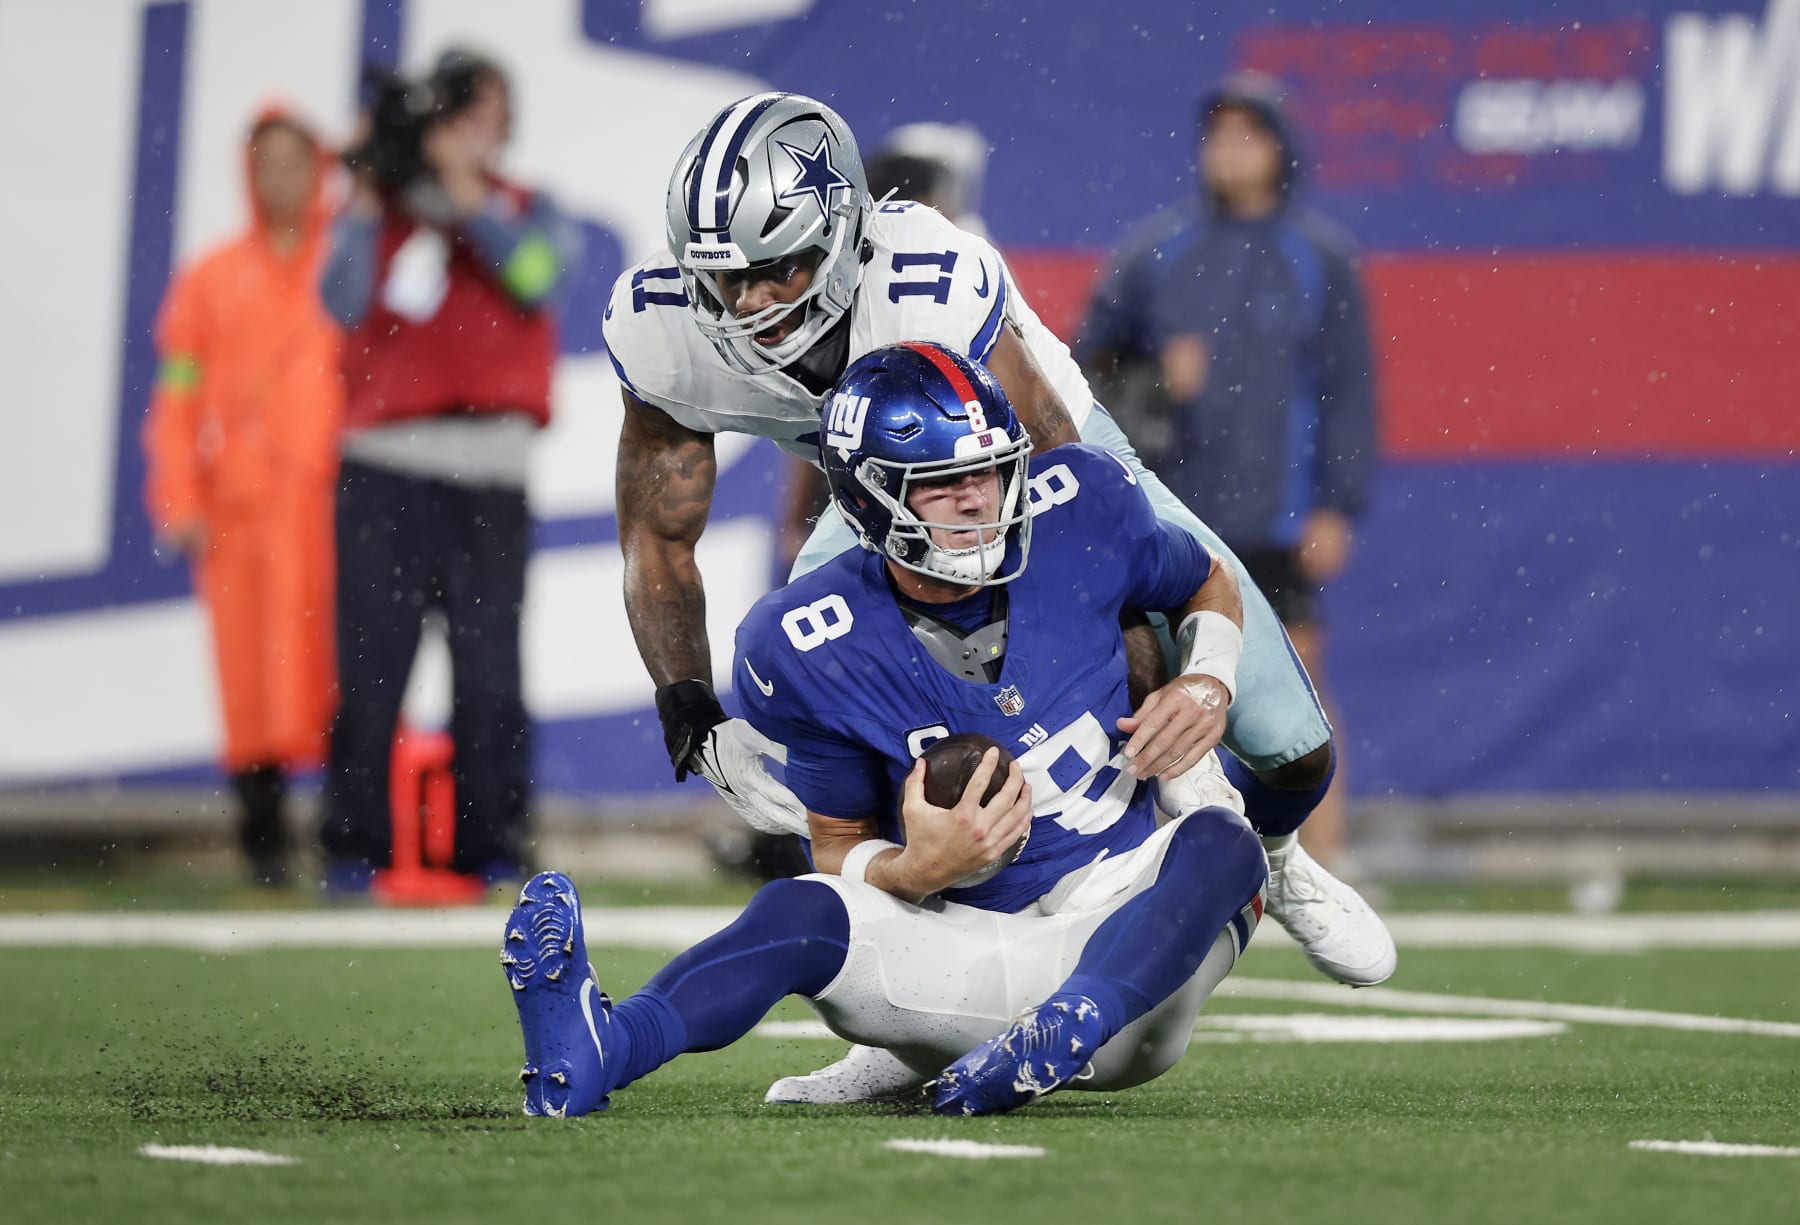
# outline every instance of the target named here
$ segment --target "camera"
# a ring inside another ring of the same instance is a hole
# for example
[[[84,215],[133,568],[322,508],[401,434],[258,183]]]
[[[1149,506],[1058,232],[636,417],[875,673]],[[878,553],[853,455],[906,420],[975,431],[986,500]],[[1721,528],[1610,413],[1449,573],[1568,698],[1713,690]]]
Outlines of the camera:
[[[425,135],[433,125],[458,113],[473,101],[483,76],[499,72],[489,61],[464,51],[446,51],[429,77],[415,81],[383,65],[364,65],[362,93],[370,127],[364,140],[344,153],[344,162],[353,173],[368,173],[384,196],[401,196],[416,184],[434,177],[423,151]]]

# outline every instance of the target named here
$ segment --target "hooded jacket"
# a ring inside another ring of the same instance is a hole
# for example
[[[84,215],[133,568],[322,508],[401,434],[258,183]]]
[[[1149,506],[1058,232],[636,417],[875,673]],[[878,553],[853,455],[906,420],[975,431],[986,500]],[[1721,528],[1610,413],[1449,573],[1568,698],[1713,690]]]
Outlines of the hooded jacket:
[[[1203,183],[1196,203],[1152,217],[1122,249],[1096,293],[1077,348],[1085,364],[1110,351],[1123,362],[1148,361],[1175,335],[1198,335],[1209,353],[1206,382],[1196,399],[1164,409],[1173,416],[1173,446],[1156,467],[1172,490],[1238,552],[1294,546],[1308,512],[1324,506],[1354,517],[1364,508],[1375,445],[1373,361],[1352,244],[1339,227],[1297,201],[1300,184],[1298,144],[1271,81],[1256,74],[1242,74],[1200,99],[1199,127],[1221,106],[1237,106],[1255,115],[1284,149],[1281,205],[1267,218],[1230,217]]]
[[[333,162],[309,129],[277,108],[259,114],[250,134],[269,121],[282,121],[310,142],[319,168],[295,250],[282,253],[249,185],[251,150],[246,140],[245,169],[252,222],[245,231],[177,271],[167,290],[155,325],[160,368],[142,434],[147,463],[145,499],[152,522],[165,537],[197,533],[202,542],[194,558],[195,588],[209,609],[223,703],[226,765],[234,770],[262,764],[311,762],[320,758],[333,705],[331,508],[342,407],[338,330],[317,296],[329,220],[324,191]]]

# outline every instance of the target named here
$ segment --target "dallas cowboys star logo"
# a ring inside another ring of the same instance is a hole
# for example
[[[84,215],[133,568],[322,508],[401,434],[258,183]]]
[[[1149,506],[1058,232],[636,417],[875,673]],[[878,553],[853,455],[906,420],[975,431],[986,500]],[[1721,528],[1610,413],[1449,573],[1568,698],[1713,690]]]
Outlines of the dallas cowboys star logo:
[[[821,213],[829,214],[831,194],[838,189],[851,189],[851,182],[832,164],[828,136],[821,134],[818,145],[809,153],[802,149],[782,141],[776,142],[791,158],[798,171],[795,181],[779,194],[778,202],[798,204],[802,198],[810,195],[816,202]]]

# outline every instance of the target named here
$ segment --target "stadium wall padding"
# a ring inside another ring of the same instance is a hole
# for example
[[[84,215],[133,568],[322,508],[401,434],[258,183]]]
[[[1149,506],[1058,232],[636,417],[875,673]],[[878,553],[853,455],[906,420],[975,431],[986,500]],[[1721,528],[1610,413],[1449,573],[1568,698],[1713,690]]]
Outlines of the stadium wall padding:
[[[556,426],[542,444],[532,489],[539,525],[526,658],[542,788],[605,797],[673,788],[618,596],[611,472],[619,406],[594,322],[613,274],[660,241],[663,180],[686,135],[729,99],[770,86],[823,96],[873,145],[892,126],[926,119],[975,124],[991,145],[980,212],[1045,320],[1068,336],[1108,250],[1143,216],[1192,192],[1193,103],[1207,82],[1233,66],[1279,73],[1304,134],[1311,198],[1359,239],[1377,334],[1384,460],[1351,571],[1327,595],[1331,674],[1360,793],[1420,797],[1476,792],[1644,791],[1799,792],[1800,374],[1800,0],[1503,0],[1470,17],[1422,0],[1273,1],[1241,16],[1138,0],[1105,5],[926,0],[885,8],[790,0],[709,5],[648,0],[563,0],[514,8],[470,0],[99,1],[85,18],[26,0],[0,0],[13,39],[0,52],[6,105],[39,118],[0,134],[0,157],[26,181],[53,182],[79,209],[0,202],[0,229],[30,235],[18,284],[78,284],[80,307],[15,311],[5,361],[18,394],[0,420],[0,511],[12,524],[0,560],[0,784],[207,777],[217,730],[202,630],[182,569],[155,558],[139,503],[136,438],[151,374],[148,331],[167,274],[236,224],[240,125],[263,95],[283,93],[334,132],[348,132],[360,57],[418,68],[453,40],[483,46],[511,66],[520,104],[512,168],[557,193],[589,237],[564,333]],[[767,446],[726,443],[707,568],[715,656],[774,570],[768,537],[783,471]],[[56,80],[94,83],[63,106],[31,105]],[[443,675],[424,664],[414,708],[442,704]],[[279,30],[281,64],[262,53]]]

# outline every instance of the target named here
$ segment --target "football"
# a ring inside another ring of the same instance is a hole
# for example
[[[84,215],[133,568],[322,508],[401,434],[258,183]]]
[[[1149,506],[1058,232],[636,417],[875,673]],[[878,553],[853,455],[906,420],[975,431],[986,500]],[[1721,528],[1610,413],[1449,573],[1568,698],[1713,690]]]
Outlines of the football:
[[[929,745],[920,756],[926,767],[923,789],[925,799],[932,804],[944,808],[955,807],[988,748],[998,749],[999,756],[996,768],[982,798],[983,803],[991,801],[1003,787],[1013,756],[1004,745],[980,733],[966,732],[948,736]],[[1017,859],[1029,840],[1030,826],[998,859],[954,883],[951,888],[970,888],[985,882]]]

